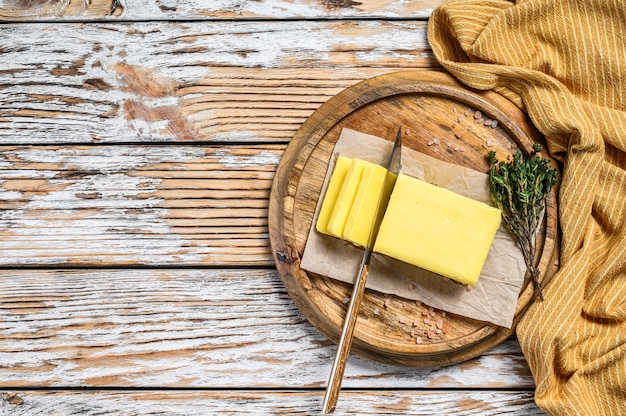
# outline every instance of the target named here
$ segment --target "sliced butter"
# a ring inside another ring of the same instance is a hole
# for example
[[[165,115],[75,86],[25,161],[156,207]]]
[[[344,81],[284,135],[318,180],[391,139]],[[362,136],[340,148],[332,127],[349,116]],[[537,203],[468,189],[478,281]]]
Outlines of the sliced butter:
[[[329,221],[338,196],[351,163],[352,159],[343,156],[339,156],[336,161],[320,210],[316,224],[316,231],[323,233],[328,234],[327,230]]]
[[[377,222],[384,214],[384,210],[376,211],[379,201],[388,199],[394,184],[396,176],[389,173],[386,169],[379,165],[367,162],[353,203],[345,224],[343,232],[343,238],[353,244],[365,247],[368,243],[374,221],[374,217],[377,216]]]
[[[500,211],[481,202],[473,200],[414,178],[400,174],[394,188],[375,243],[375,251],[466,284],[475,285],[479,277],[491,245],[501,221]]]
[[[362,177],[363,171],[367,162],[354,157],[351,162],[338,195],[332,212],[328,222],[327,233],[336,237],[342,238],[345,224],[356,195],[360,181]]]

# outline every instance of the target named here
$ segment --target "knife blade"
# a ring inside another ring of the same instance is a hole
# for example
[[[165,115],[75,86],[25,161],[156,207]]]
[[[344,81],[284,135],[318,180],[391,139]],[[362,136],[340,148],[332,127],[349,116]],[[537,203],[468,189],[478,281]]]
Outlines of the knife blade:
[[[369,265],[374,245],[380,227],[382,216],[378,214],[386,210],[390,197],[385,197],[382,191],[375,210],[373,222],[367,244],[361,262],[350,300],[337,350],[327,385],[322,407],[323,414],[332,413],[335,409],[341,387],[344,372],[352,342],[354,329],[357,321],[359,307],[362,300],[369,269]],[[398,128],[387,167],[388,173],[397,175],[401,167],[401,127]]]

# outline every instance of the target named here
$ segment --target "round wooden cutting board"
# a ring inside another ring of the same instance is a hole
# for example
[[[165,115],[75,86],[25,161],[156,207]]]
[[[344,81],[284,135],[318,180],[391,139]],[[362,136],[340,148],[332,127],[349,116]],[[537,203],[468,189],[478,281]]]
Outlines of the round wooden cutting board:
[[[486,172],[489,167],[487,156],[489,150],[495,150],[500,161],[517,150],[529,154],[533,142],[541,141],[541,137],[518,108],[497,93],[471,91],[446,73],[429,71],[408,71],[384,75],[363,81],[343,91],[321,106],[300,128],[289,145],[278,168],[271,192],[269,215],[270,238],[277,269],[290,296],[309,321],[334,342],[338,341],[347,307],[344,301],[349,298],[353,286],[300,269],[300,263],[328,165],[342,128],[348,128],[393,141],[398,124],[403,128],[403,145],[441,160]],[[352,351],[381,362],[418,367],[448,365],[474,357],[506,339],[514,330],[436,310],[417,302],[366,289],[355,330]],[[558,269],[558,228],[555,189],[548,197],[544,223],[538,235],[538,265],[544,285]],[[535,297],[532,283],[527,275],[519,297],[515,313],[514,326]]]

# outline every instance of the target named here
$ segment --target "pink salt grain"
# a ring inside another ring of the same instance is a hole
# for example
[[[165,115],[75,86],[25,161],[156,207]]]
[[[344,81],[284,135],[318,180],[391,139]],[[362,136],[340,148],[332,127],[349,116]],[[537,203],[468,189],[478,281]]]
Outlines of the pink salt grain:
[[[390,300],[388,299],[386,299],[384,303],[384,307],[386,307],[386,308],[390,306]]]
[[[421,344],[422,342],[422,338],[420,337],[416,337],[416,342],[417,344]]]
[[[464,132],[462,131],[457,131],[456,133],[455,131],[455,136],[459,139],[463,138],[464,134]]]
[[[413,326],[415,327],[419,326],[420,322],[419,319],[415,319],[413,322]]]
[[[414,290],[415,287],[414,284],[410,284],[409,283],[408,288],[409,291]]]
[[[482,117],[482,112],[477,110],[474,115],[475,120],[476,119],[481,119]]]
[[[441,329],[443,326],[443,320],[441,319],[437,319],[436,321],[436,325],[438,329]]]
[[[466,290],[468,291],[472,291],[473,289],[473,287],[472,286],[468,284],[467,286],[466,284]]]
[[[422,311],[422,316],[428,316],[429,314],[428,310],[424,309]]]
[[[399,321],[401,324],[405,324],[406,323],[406,319],[405,317],[401,317],[399,320]]]
[[[349,302],[349,298],[345,297],[344,299],[343,297],[342,303],[345,304]]]

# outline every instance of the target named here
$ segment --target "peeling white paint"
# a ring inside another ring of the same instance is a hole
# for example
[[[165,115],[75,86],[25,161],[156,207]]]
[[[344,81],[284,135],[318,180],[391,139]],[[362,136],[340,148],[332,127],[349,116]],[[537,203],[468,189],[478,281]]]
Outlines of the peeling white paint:
[[[234,155],[222,150],[218,150],[216,153],[219,163],[229,168],[263,166],[277,166],[280,161],[281,156],[273,152],[266,151],[262,151],[255,155],[245,156]]]

